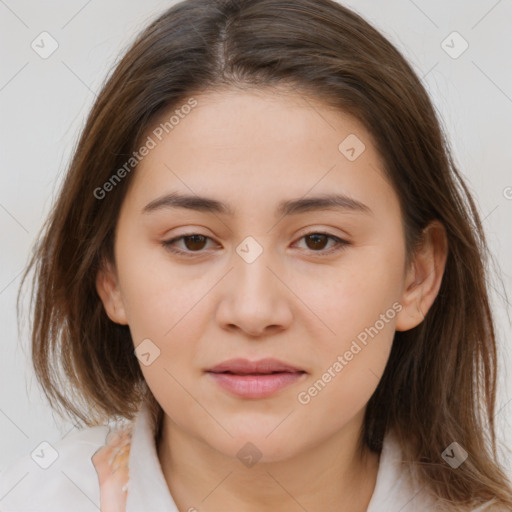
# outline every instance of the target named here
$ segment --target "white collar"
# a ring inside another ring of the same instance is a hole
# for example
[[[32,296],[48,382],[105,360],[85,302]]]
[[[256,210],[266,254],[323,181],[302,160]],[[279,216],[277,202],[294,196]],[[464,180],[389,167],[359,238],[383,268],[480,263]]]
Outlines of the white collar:
[[[129,470],[130,478],[126,506],[126,512],[180,512],[171,496],[161,468],[156,449],[155,438],[156,426],[152,421],[148,407],[145,403],[137,415],[133,428],[129,460]]]
[[[155,438],[156,426],[152,421],[149,408],[145,404],[140,410],[137,416],[133,427],[129,461],[130,480],[126,506],[126,512],[179,512],[167,486],[156,450]],[[410,472],[402,465],[402,453],[397,439],[392,434],[387,434],[383,444],[375,488],[366,512],[389,512],[400,510],[409,512],[428,510],[431,503],[430,499],[426,494],[423,487],[418,486],[410,477]]]

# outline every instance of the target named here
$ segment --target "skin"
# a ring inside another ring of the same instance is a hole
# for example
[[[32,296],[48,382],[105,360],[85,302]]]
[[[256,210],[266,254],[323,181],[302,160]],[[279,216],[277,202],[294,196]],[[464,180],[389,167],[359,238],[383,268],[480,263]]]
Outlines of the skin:
[[[129,325],[135,347],[148,337],[161,353],[149,366],[141,365],[145,379],[164,411],[163,435],[157,451],[172,496],[180,510],[288,511],[365,511],[375,488],[379,456],[359,448],[365,407],[380,379],[388,359],[395,330],[408,330],[421,323],[439,290],[446,259],[446,236],[442,225],[435,221],[425,230],[424,243],[407,269],[405,265],[405,243],[398,197],[382,172],[383,164],[367,130],[357,119],[334,110],[315,99],[278,89],[253,91],[229,90],[193,95],[199,104],[141,161],[127,193],[116,228],[115,265],[107,263],[97,276],[97,288],[108,316],[115,322]],[[220,388],[204,370],[233,357],[252,359],[274,357],[307,371],[301,380],[264,399],[237,398]],[[397,302],[402,308],[306,406],[296,397],[318,380],[364,329],[372,325]],[[277,218],[274,211],[280,201],[337,192],[367,204],[372,214],[349,210],[318,210]],[[210,197],[228,203],[236,215],[173,208],[141,212],[148,203],[172,191]],[[356,134],[367,148],[352,162],[337,147],[349,134]],[[247,263],[235,250],[248,235],[254,238],[264,251],[253,263]],[[245,467],[236,454],[249,441],[261,452],[261,458],[253,467]],[[161,242],[193,233],[210,237],[201,241],[177,240],[174,247],[199,257],[173,255]],[[351,243],[330,254],[336,239],[312,240],[304,235],[321,232]],[[167,111],[156,124],[170,117]]]

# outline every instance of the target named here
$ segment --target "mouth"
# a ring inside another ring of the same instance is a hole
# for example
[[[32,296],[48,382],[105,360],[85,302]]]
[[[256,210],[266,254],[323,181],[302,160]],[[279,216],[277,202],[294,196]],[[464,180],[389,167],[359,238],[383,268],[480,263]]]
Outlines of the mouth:
[[[245,359],[233,359],[220,364],[206,371],[220,388],[238,397],[257,399],[268,397],[291,384],[301,381],[307,373],[306,371],[275,359],[266,359],[252,362]]]

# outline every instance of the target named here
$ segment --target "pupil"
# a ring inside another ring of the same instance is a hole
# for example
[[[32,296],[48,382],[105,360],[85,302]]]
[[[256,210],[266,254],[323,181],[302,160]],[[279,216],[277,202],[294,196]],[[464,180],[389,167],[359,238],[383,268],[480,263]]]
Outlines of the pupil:
[[[321,234],[312,234],[314,235],[310,235],[307,237],[309,240],[313,240],[313,244],[314,246],[309,248],[315,249],[314,248],[318,249],[322,249],[324,244],[322,244],[322,240],[324,243],[327,235]],[[320,243],[320,247],[318,247],[318,243]]]
[[[204,238],[206,238],[202,235],[190,235],[186,237],[185,238],[185,244],[189,250],[200,249],[202,248],[201,243],[202,241],[204,245]],[[194,246],[197,243],[199,243],[200,247]],[[190,242],[192,239],[192,247],[190,243]]]

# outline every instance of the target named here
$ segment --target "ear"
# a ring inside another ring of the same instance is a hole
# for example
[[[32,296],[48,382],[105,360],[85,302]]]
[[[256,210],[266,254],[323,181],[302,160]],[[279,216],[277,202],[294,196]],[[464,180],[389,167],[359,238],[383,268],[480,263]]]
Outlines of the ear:
[[[406,331],[415,327],[421,323],[434,301],[440,288],[448,254],[448,246],[445,228],[440,221],[434,220],[424,229],[421,243],[414,255],[413,260],[407,270],[403,293],[400,303],[403,308],[396,317],[396,331]]]
[[[106,312],[108,316],[113,322],[124,325],[128,324],[125,308],[122,298],[117,277],[117,274],[113,265],[109,262],[103,261],[97,274],[96,279],[96,288],[104,306]]]

